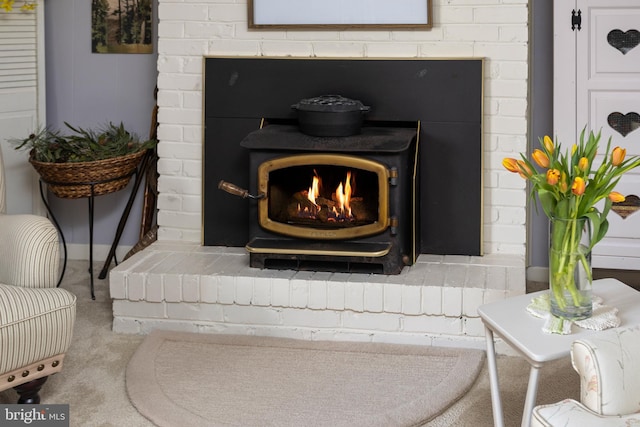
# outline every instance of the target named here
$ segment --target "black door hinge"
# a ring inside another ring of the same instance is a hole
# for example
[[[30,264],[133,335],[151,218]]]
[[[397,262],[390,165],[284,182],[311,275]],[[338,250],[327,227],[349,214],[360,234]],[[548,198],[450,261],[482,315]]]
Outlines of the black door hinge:
[[[572,9],[571,27],[572,31],[575,31],[576,27],[580,32],[581,28],[581,24],[582,20],[581,15],[581,10],[576,11]]]

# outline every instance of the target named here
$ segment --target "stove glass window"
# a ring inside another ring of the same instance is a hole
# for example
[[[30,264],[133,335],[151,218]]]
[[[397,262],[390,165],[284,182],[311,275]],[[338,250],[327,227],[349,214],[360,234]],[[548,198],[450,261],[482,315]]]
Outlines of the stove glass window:
[[[270,171],[268,181],[268,217],[273,221],[288,225],[326,229],[337,229],[362,226],[378,222],[379,200],[379,181],[376,172],[345,166],[323,165],[304,165],[283,168]]]

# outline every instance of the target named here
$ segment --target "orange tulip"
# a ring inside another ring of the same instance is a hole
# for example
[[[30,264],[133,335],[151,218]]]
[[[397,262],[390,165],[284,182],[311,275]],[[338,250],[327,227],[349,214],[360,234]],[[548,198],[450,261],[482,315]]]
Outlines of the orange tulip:
[[[520,176],[526,179],[527,179],[534,174],[534,173],[528,165],[522,160],[518,160],[517,162]]]
[[[504,158],[502,162],[503,167],[509,171],[515,173],[519,173],[520,169],[518,168],[518,164],[516,159],[512,158]]]
[[[613,151],[611,157],[611,162],[613,166],[618,166],[623,162],[626,155],[626,149],[616,146]]]
[[[578,164],[578,168],[582,171],[586,171],[588,169],[589,163],[588,158],[584,157],[583,157],[579,160]]]
[[[543,139],[543,145],[547,152],[548,153],[552,155],[555,149],[554,143],[552,139],[549,136],[545,135]]]
[[[556,169],[549,169],[547,172],[546,177],[547,183],[552,186],[557,184],[560,178],[560,171]]]
[[[572,185],[571,189],[572,193],[578,196],[580,196],[584,193],[586,188],[586,184],[583,178],[579,177],[576,177]]]
[[[539,149],[535,149],[532,155],[533,158],[536,163],[540,166],[544,168],[550,167],[549,166],[550,162],[548,157],[543,151]]]
[[[612,202],[616,203],[620,203],[625,201],[625,196],[618,192],[612,191],[608,196],[608,197]]]

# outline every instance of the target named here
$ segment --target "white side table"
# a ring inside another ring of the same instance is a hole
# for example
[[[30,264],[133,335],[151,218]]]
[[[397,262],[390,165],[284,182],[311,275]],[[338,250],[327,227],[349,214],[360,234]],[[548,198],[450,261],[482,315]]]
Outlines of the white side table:
[[[532,411],[535,405],[540,369],[544,363],[569,356],[572,341],[598,332],[573,326],[573,332],[567,335],[549,334],[542,332],[544,320],[533,316],[527,312],[526,308],[533,298],[547,291],[534,292],[483,305],[477,309],[485,327],[487,350],[487,360],[490,378],[494,426],[504,427],[503,414],[500,395],[495,350],[494,333],[525,357],[531,366],[522,422],[522,427],[529,427]],[[599,279],[593,282],[593,294],[603,298],[603,304],[618,308],[622,326],[640,324],[640,292],[615,279]]]

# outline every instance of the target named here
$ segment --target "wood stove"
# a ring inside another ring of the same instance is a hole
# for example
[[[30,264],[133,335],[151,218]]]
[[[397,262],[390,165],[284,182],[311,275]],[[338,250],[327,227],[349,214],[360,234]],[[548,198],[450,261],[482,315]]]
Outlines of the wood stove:
[[[241,146],[249,150],[249,193],[256,201],[251,204],[249,225],[250,239],[246,247],[250,255],[250,266],[262,268],[284,268],[391,274],[399,274],[404,266],[412,264],[415,259],[415,223],[416,165],[419,128],[388,124],[365,126],[359,134],[345,137],[316,137],[302,134],[296,125],[267,125],[251,133],[241,142]],[[229,185],[224,182],[220,187],[228,189]]]

